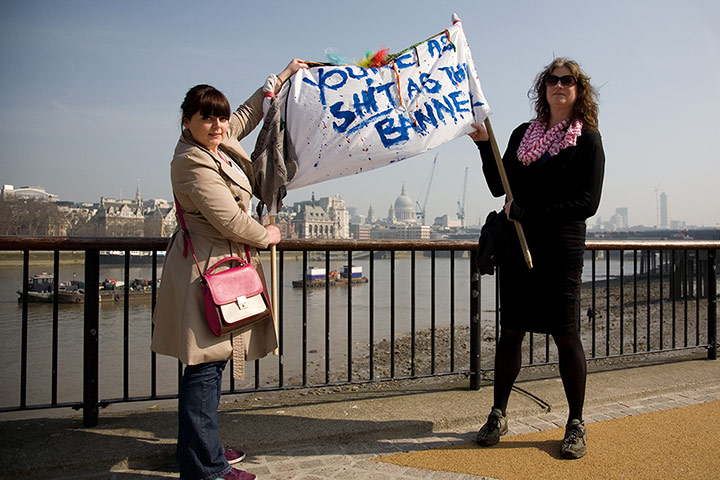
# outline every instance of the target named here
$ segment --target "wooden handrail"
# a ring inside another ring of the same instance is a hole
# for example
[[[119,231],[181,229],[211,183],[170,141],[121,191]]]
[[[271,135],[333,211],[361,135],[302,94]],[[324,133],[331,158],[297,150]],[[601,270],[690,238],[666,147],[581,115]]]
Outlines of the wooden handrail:
[[[62,251],[95,249],[108,250],[164,251],[170,239],[163,237],[60,237],[38,236],[0,236],[0,251],[19,251],[28,250],[49,251],[58,250]],[[278,251],[401,251],[439,250],[444,251],[469,251],[477,248],[477,240],[464,239],[460,240],[364,240],[342,239],[337,240],[323,239],[284,239],[278,245]],[[649,250],[720,249],[720,241],[714,240],[586,240],[587,250]]]

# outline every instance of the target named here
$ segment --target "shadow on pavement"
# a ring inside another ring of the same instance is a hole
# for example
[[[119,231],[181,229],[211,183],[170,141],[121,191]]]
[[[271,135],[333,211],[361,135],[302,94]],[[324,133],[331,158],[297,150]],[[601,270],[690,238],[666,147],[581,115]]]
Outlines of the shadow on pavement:
[[[125,415],[105,415],[97,428],[82,428],[80,418],[33,419],[4,422],[2,428],[0,462],[0,478],[54,478],[123,469],[157,469],[161,477],[167,477],[167,473],[175,472],[176,413],[172,411],[149,412],[130,412]],[[404,438],[409,434],[426,434],[432,430],[432,422],[396,420],[379,421],[344,419],[320,419],[281,413],[269,414],[221,411],[219,415],[222,443],[247,451],[249,457],[291,447],[289,451],[301,453],[297,448],[306,445],[332,445],[313,453],[332,455],[371,452],[376,441]],[[418,444],[408,442],[407,449],[416,448]],[[459,436],[449,434],[449,440],[459,440]],[[362,441],[357,445],[344,445],[354,441]],[[115,478],[122,478],[118,471]]]

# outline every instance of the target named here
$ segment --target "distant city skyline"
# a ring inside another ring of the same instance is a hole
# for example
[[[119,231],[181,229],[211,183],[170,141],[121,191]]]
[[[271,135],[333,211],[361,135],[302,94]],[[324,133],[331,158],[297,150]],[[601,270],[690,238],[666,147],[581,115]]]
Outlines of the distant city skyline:
[[[718,227],[718,225],[696,225],[688,224],[683,218],[669,218],[668,213],[668,196],[661,191],[658,195],[658,209],[657,216],[658,222],[654,224],[631,223],[631,210],[627,207],[617,207],[614,214],[606,218],[597,215],[588,221],[588,227],[592,229],[625,230],[636,227],[666,229],[694,227]],[[129,197],[121,191],[118,196],[110,195],[102,195],[96,200],[90,199],[70,200],[58,195],[41,185],[25,185],[3,184],[3,190],[7,187],[17,189],[37,189],[41,192],[46,194],[46,198],[54,201],[93,204],[100,202],[100,198],[120,200],[136,200],[140,195],[144,201],[151,200],[163,200],[169,203],[173,200],[161,197],[148,197],[143,194],[140,185],[136,185],[134,196]],[[387,217],[388,209],[393,206],[396,200],[406,189],[402,189],[387,202],[387,208],[380,208],[372,203],[364,209],[346,202],[347,210],[353,210],[357,216],[366,216],[371,206],[377,219],[383,219]],[[296,203],[309,202],[314,196],[317,201],[324,197],[334,197],[338,195],[328,195],[318,196],[311,192],[308,198],[296,199],[292,202],[285,202],[284,207],[290,207]],[[458,219],[458,208],[453,212],[445,212],[431,218],[426,216],[425,225],[432,226],[436,218],[446,215],[453,220]],[[484,221],[484,217],[480,216],[476,218],[466,218],[466,227],[472,227],[480,226]],[[422,200],[408,195],[412,200],[417,214],[421,212]],[[256,205],[257,200],[255,198],[252,205]]]
[[[589,223],[614,217],[617,208],[628,208],[629,225],[657,225],[660,191],[667,195],[667,223],[680,219],[690,225],[711,227],[720,225],[720,165],[713,143],[720,84],[720,2],[701,0],[680,2],[646,0],[566,3],[559,0],[443,4],[426,0],[362,3],[369,12],[378,8],[382,15],[362,16],[356,3],[275,1],[271,12],[264,4],[238,2],[223,4],[168,0],[113,2],[82,0],[60,2],[32,1],[0,3],[0,60],[4,68],[0,81],[0,182],[18,185],[40,184],[61,198],[76,201],[98,201],[101,196],[131,196],[139,179],[144,197],[171,199],[169,163],[180,132],[179,106],[187,89],[204,82],[220,88],[236,107],[273,73],[279,73],[292,57],[322,61],[329,47],[352,59],[386,46],[394,53],[447,27],[453,10],[460,16],[492,114],[490,118],[502,152],[514,128],[534,115],[526,94],[538,72],[556,56],[577,58],[600,92],[600,127],[607,160],[603,195],[598,213]],[[373,171],[288,192],[286,204],[316,196],[339,196],[359,210],[385,212],[403,185],[414,200],[424,198],[435,154],[439,159],[428,201],[426,223],[443,214],[456,215],[466,168],[469,174],[464,214],[470,224],[502,206],[502,199],[492,198],[483,178],[478,150],[468,138],[460,138],[416,157]],[[258,129],[241,142],[248,152],[253,150]],[[214,34],[206,34],[203,25],[212,16]]]

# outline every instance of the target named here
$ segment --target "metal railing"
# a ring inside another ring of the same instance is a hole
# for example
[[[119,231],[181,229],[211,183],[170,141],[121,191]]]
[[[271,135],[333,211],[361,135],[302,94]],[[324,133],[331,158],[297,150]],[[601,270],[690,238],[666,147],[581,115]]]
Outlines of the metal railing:
[[[224,393],[231,393],[331,386],[457,374],[470,376],[470,388],[479,389],[483,375],[492,370],[499,325],[497,275],[480,277],[474,269],[476,241],[284,240],[278,247],[278,316],[279,354],[255,361],[246,380],[225,379]],[[0,320],[5,346],[2,380],[9,392],[0,404],[0,411],[70,407],[83,410],[83,424],[89,426],[97,425],[99,409],[113,403],[176,398],[183,367],[178,361],[150,353],[151,318],[159,279],[158,266],[167,238],[102,238],[0,237],[0,252],[15,252],[22,264],[6,268],[20,285],[18,308],[6,304]],[[588,241],[580,323],[588,358],[643,357],[706,349],[708,359],[717,359],[717,241]],[[84,271],[84,302],[82,307],[59,304],[62,254],[81,251]],[[52,255],[53,299],[50,309],[34,311],[38,306],[29,302],[29,279],[38,254]],[[109,306],[101,301],[101,251],[124,251],[122,270],[124,287]],[[334,282],[330,276],[311,284],[301,280],[313,262],[328,271],[359,263],[368,282]],[[548,336],[535,334],[526,336],[524,366],[556,363],[556,357]],[[138,301],[129,288],[132,268],[148,273],[150,292]],[[139,266],[131,252],[150,252],[149,262]],[[65,362],[69,350],[75,353],[82,347],[82,361]],[[100,386],[107,377],[122,390]]]

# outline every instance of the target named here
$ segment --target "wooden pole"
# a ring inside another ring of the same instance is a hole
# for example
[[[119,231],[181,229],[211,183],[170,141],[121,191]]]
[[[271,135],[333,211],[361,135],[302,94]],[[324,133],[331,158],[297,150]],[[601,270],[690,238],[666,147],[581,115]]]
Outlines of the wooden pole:
[[[276,244],[272,244],[270,250],[271,278],[271,306],[276,335],[278,334],[278,324],[277,320],[278,316],[278,294],[277,273],[277,269],[276,252],[277,254]],[[275,224],[275,215],[270,215],[270,224]],[[275,348],[272,355],[279,355],[279,349]]]
[[[495,158],[505,192],[508,201],[512,201],[513,197],[510,185],[507,177],[499,150],[492,128],[489,117],[484,120],[484,125],[488,133],[491,145]],[[533,269],[532,258],[527,243],[521,223],[513,220],[524,257],[529,269]]]

